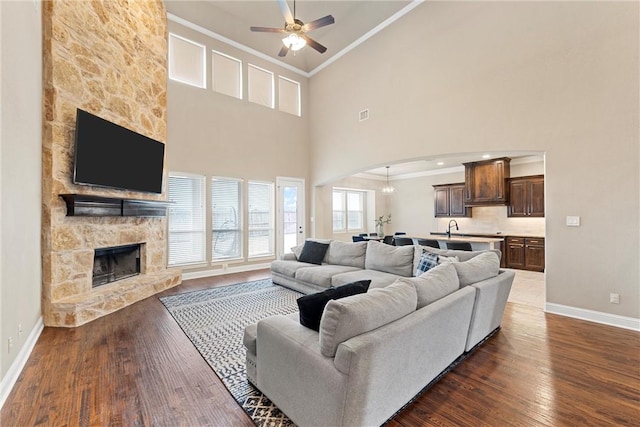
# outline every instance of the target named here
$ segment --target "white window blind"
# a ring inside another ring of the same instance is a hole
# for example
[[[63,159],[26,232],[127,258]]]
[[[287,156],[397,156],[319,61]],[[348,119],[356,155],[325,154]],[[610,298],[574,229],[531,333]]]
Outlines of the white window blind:
[[[241,207],[241,181],[237,179],[223,178],[212,178],[211,183],[212,225],[212,260],[215,261],[240,258],[242,254],[242,236]]]
[[[250,182],[248,184],[248,256],[251,257],[274,255],[274,187],[272,183]]]
[[[170,79],[198,87],[202,88],[206,88],[205,77],[205,70],[206,66],[205,59],[205,46],[182,37],[170,33],[168,43],[168,55],[169,69],[168,73]]]
[[[270,108],[274,108],[274,74],[271,72],[250,64],[248,64],[248,98],[250,102],[256,103]]]
[[[172,203],[169,208],[168,229],[168,265],[172,266],[205,262],[205,176],[183,175],[175,173],[169,173],[168,198]]]
[[[333,213],[333,232],[349,232],[362,231],[364,228],[364,220],[366,213],[365,192],[359,190],[333,189],[333,205],[332,209]]]
[[[216,92],[237,98],[242,100],[242,61],[225,54],[216,51],[212,51],[212,89]]]
[[[300,85],[299,83],[281,76],[279,76],[279,91],[278,89],[279,97],[279,110],[288,113],[298,116],[302,115],[301,114],[300,91]]]

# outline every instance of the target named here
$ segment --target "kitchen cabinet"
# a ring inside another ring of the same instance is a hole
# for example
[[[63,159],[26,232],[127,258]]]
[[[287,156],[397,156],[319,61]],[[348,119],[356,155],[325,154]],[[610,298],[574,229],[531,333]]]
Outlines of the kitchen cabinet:
[[[465,206],[488,206],[507,205],[509,200],[509,190],[506,180],[510,175],[510,158],[505,157],[501,158],[478,162],[464,163],[465,169],[465,187],[464,200]]]
[[[544,175],[531,176],[512,178],[508,179],[509,191],[508,217],[544,217]]]
[[[464,203],[464,193],[465,183],[455,183],[457,184],[434,185],[434,217],[472,217],[471,208],[466,207]]]
[[[506,267],[509,268],[529,270],[543,272],[545,267],[544,242],[544,238],[526,237],[520,237],[510,236],[506,238]]]

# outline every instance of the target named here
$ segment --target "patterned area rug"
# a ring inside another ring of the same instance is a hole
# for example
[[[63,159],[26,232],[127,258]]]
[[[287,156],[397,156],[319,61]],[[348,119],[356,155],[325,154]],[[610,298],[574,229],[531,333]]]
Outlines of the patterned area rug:
[[[273,284],[271,278],[228,286],[184,293],[160,298],[161,301],[206,361],[218,376],[238,403],[252,419],[257,426],[295,426],[269,399],[247,381],[245,365],[245,350],[242,340],[245,326],[267,317],[278,314],[286,315],[298,311],[296,300],[302,294],[292,290]]]

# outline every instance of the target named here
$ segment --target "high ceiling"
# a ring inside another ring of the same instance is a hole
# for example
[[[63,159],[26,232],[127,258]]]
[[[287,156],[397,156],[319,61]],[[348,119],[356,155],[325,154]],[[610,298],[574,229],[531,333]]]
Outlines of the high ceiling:
[[[259,33],[250,31],[249,26],[257,26],[279,28],[283,27],[285,21],[276,0],[239,0],[229,1],[207,0],[165,0],[165,5],[168,13],[190,22],[296,68],[304,73],[310,73],[360,38],[368,34],[382,23],[395,16],[401,16],[420,3],[407,0],[361,0],[351,1],[331,0],[325,1],[295,0],[296,18],[306,23],[330,14],[335,18],[335,23],[312,31],[307,35],[328,48],[324,55],[307,46],[295,54],[291,51],[285,58],[279,58],[278,53],[282,45],[283,33]],[[290,10],[294,10],[293,0],[287,0]]]
[[[283,34],[250,32],[249,26],[257,26],[279,28],[284,26],[284,19],[276,0],[164,0],[169,15],[196,25],[268,57],[273,61],[281,61],[282,65],[308,76],[350,49],[352,45],[374,34],[388,25],[394,25],[394,21],[420,4],[424,0],[354,0],[350,1],[336,0],[295,0],[295,17],[306,23],[330,14],[336,19],[334,24],[311,31],[309,36],[328,48],[324,55],[307,46],[295,54],[291,52],[284,58],[277,57],[282,44]],[[467,153],[461,155],[411,161],[400,164],[390,165],[389,176],[395,179],[429,173],[445,173],[454,168],[461,168],[462,163],[482,160],[483,153]],[[501,152],[489,154],[491,158],[507,156],[515,160],[542,159],[541,153],[527,152]],[[384,164],[370,170],[361,172],[359,176],[375,179],[384,179],[387,171]],[[293,0],[287,0],[290,10],[294,10]]]

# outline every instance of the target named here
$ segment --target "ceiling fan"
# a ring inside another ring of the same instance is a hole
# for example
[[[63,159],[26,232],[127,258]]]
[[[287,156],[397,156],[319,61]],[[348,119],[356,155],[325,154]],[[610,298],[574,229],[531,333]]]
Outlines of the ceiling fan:
[[[284,33],[288,34],[282,41],[284,45],[278,53],[278,57],[285,57],[290,49],[295,52],[301,49],[307,44],[318,52],[323,53],[328,49],[316,41],[308,37],[306,33],[315,29],[335,23],[335,19],[331,14],[313,21],[306,24],[295,17],[295,0],[294,1],[294,13],[292,14],[286,0],[276,0],[285,19],[284,28],[276,28],[251,26],[250,30],[256,32],[269,32]]]

